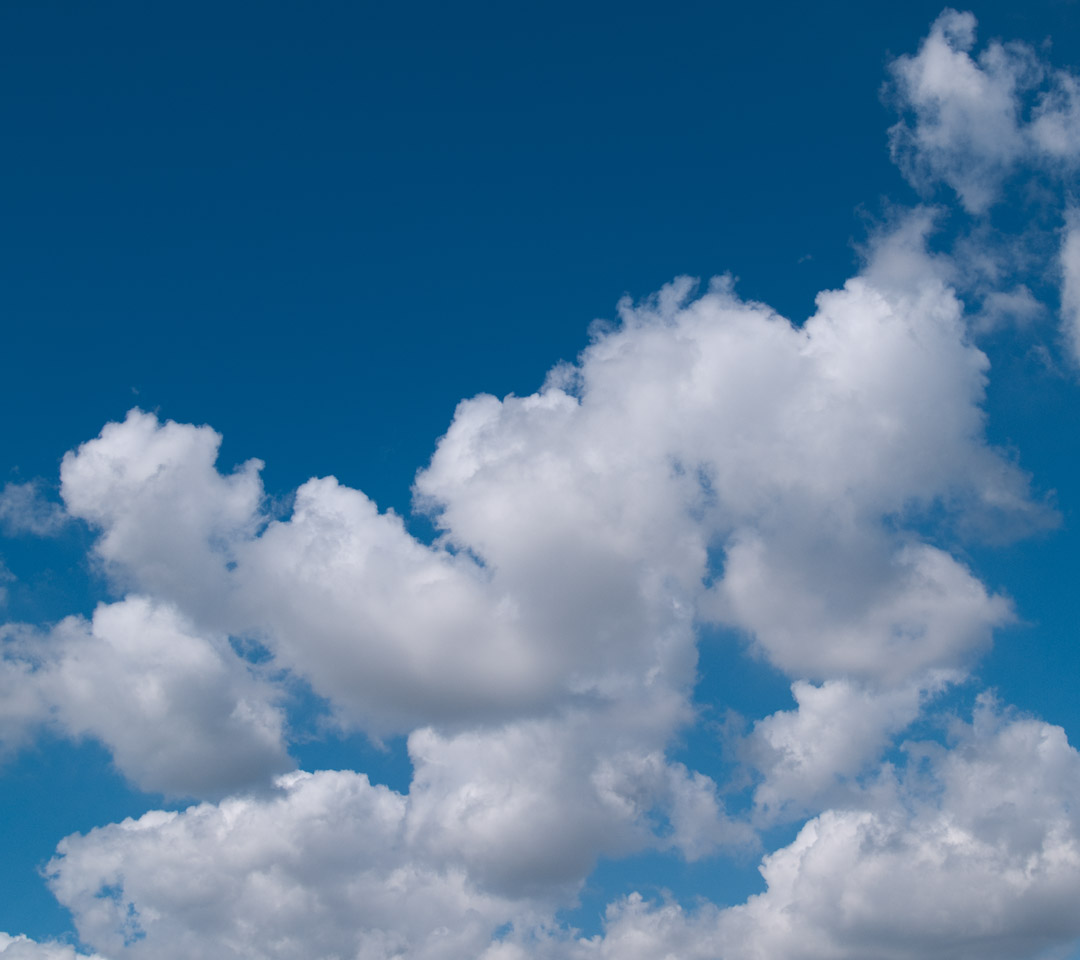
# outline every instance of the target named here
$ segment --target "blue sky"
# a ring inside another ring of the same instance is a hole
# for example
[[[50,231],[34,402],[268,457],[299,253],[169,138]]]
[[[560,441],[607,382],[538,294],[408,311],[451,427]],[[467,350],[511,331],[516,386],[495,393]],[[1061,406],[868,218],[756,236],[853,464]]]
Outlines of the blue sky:
[[[7,4],[0,12],[0,300],[5,453],[0,491],[0,958],[39,960],[199,957],[527,958],[1068,956],[1080,932],[1067,907],[1080,889],[1080,774],[1075,591],[1080,442],[1073,427],[1080,365],[1080,44],[1075,3],[1056,0],[945,11],[937,4],[390,6]]]

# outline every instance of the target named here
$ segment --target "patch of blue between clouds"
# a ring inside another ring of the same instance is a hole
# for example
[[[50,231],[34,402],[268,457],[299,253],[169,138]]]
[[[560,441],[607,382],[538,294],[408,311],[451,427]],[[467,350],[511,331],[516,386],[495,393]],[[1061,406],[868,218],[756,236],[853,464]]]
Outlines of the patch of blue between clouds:
[[[182,809],[190,804],[183,802],[169,804],[162,796],[136,791],[114,770],[108,751],[94,740],[77,742],[45,736],[0,767],[0,851],[0,930],[15,930],[38,940],[63,937],[70,933],[71,919],[67,911],[58,904],[46,886],[41,871],[54,854],[57,842],[68,834],[86,832],[105,823],[118,822],[127,817],[137,818],[150,809]]]

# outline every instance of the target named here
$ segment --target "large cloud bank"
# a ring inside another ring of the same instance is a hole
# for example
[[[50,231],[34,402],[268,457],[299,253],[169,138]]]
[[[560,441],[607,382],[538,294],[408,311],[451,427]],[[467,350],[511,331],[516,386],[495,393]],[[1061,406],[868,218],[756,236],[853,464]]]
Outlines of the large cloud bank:
[[[953,284],[949,257],[927,252],[934,214],[917,208],[879,233],[858,276],[818,297],[816,314],[798,326],[719,279],[702,291],[681,278],[644,303],[620,303],[618,324],[598,328],[576,363],[556,366],[536,394],[463,400],[414,487],[415,503],[436,525],[434,541],[415,539],[402,519],[329,476],[302,484],[284,516],[271,510],[256,460],[223,470],[216,431],[134,410],[64,457],[60,481],[65,514],[96,531],[94,553],[117,598],[86,619],[2,628],[0,739],[14,751],[43,731],[100,740],[123,775],[143,789],[200,801],[181,812],[156,811],[61,840],[46,877],[87,947],[109,958],[553,959],[1030,957],[1080,937],[1072,904],[1080,890],[1079,758],[1061,730],[981,699],[970,722],[956,720],[944,742],[905,742],[902,762],[882,760],[936,696],[965,678],[1013,608],[963,561],[958,544],[998,525],[1019,532],[1053,522],[1014,460],[986,442],[983,404],[989,366]],[[976,214],[1021,162],[1067,165],[1076,124],[1072,77],[1047,73],[1028,49],[994,45],[972,60],[974,18],[946,11],[917,54],[892,66],[911,119],[893,130],[893,146],[910,177],[948,182]],[[777,823],[802,824],[796,839],[761,860],[766,891],[735,907],[648,902],[635,895],[608,907],[604,934],[585,938],[559,922],[599,859],[655,849],[693,860],[754,852]],[[725,784],[672,758],[673,744],[698,716],[694,696],[699,642],[737,642],[790,678],[795,707],[755,719],[739,746],[752,794],[738,807]],[[325,701],[336,725],[377,738],[406,734],[414,777],[403,794],[354,771],[299,772],[289,756],[292,692],[300,683]],[[71,947],[0,936],[2,958],[75,958]],[[43,528],[66,522],[20,489],[3,501]],[[1076,236],[1064,233],[1062,309],[1076,311]],[[1035,113],[1021,124],[1014,99],[1047,81]]]

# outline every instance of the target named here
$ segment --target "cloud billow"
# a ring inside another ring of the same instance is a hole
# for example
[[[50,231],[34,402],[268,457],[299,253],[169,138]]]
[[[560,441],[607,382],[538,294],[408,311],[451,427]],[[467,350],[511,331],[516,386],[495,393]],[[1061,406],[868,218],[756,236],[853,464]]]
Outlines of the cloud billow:
[[[917,207],[875,235],[860,271],[839,289],[819,293],[815,314],[800,325],[737,295],[730,280],[677,280],[641,303],[621,302],[618,324],[598,328],[575,364],[556,366],[533,395],[463,399],[414,486],[415,505],[435,526],[431,540],[414,537],[401,518],[331,476],[301,484],[285,517],[270,513],[257,459],[223,472],[217,431],[135,410],[63,457],[60,489],[66,513],[95,531],[94,555],[116,596],[87,619],[4,627],[0,738],[15,751],[42,729],[101,741],[132,784],[199,802],[181,811],[157,811],[62,839],[45,875],[87,945],[108,958],[354,958],[358,960],[764,958],[1027,958],[1080,936],[1068,906],[1080,889],[1080,827],[1072,811],[1080,760],[1060,729],[981,698],[969,723],[957,719],[944,742],[903,744],[905,763],[882,761],[937,696],[962,681],[1014,613],[1010,598],[984,584],[960,552],[964,535],[1005,517],[1014,531],[1045,529],[1054,519],[1012,457],[987,442],[984,402],[990,368],[945,256],[927,251],[934,215]],[[894,150],[910,178],[949,182],[969,212],[984,211],[1007,175],[1037,149],[1063,165],[1073,124],[1068,76],[1054,74],[1025,127],[1013,99],[1049,75],[1027,48],[994,45],[973,61],[974,18],[947,10],[916,55],[893,64],[894,83],[915,117],[893,129]],[[754,718],[738,748],[752,783],[747,810],[736,814],[725,784],[672,755],[703,705],[695,700],[700,634],[721,626],[790,681],[795,707]],[[603,934],[585,938],[560,923],[599,859],[663,850],[689,861],[754,852],[777,823],[801,824],[796,839],[761,859],[767,890],[732,908],[625,898],[608,906]],[[405,793],[372,783],[362,771],[298,771],[290,757],[290,686],[300,681],[326,702],[336,725],[375,738],[405,735],[414,776]],[[0,937],[0,958],[75,957],[67,947]],[[1064,245],[1065,307],[1074,300],[1073,237]],[[241,655],[245,642],[267,651],[258,664]],[[969,136],[989,124],[1002,137]]]

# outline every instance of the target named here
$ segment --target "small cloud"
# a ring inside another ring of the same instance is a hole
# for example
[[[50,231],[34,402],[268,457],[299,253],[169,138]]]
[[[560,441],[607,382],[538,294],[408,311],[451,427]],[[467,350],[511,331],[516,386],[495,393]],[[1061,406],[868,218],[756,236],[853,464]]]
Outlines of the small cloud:
[[[797,263],[801,264],[812,261],[813,257],[811,253],[806,253],[801,256],[797,259]]]
[[[988,333],[1008,327],[1027,328],[1046,314],[1046,306],[1038,301],[1026,285],[1022,284],[1009,291],[993,291],[984,298],[980,311],[973,319],[973,327],[977,333]]]
[[[8,601],[8,591],[5,584],[12,582],[16,579],[1,558],[0,561],[0,609],[6,606]]]
[[[46,499],[38,482],[19,484],[8,482],[0,492],[0,527],[8,535],[30,534],[43,537],[55,536],[68,521],[68,516],[60,504]]]

